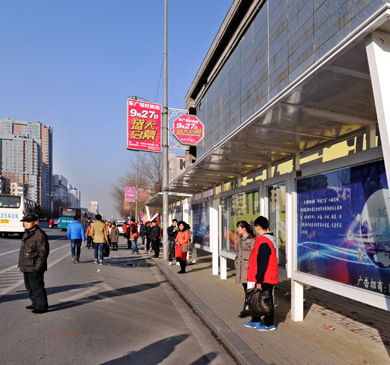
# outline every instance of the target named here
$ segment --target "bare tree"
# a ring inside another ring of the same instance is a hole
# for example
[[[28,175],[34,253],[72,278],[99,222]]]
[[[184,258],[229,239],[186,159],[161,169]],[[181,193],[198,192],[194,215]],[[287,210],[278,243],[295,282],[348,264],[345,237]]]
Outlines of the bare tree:
[[[125,206],[124,198],[126,185],[135,187],[137,185],[139,190],[145,190],[149,192],[153,195],[161,190],[162,176],[162,164],[163,166],[162,154],[141,153],[139,153],[138,166],[138,184],[136,184],[137,167],[137,163],[135,159],[132,159],[130,163],[130,170],[118,180],[118,182],[112,185],[111,196],[115,199],[117,211],[124,217],[130,215],[135,216],[136,203],[129,203],[129,208]],[[145,201],[138,199],[137,204],[138,212],[137,217],[140,212],[145,212]],[[152,216],[155,212],[155,209],[151,209]]]

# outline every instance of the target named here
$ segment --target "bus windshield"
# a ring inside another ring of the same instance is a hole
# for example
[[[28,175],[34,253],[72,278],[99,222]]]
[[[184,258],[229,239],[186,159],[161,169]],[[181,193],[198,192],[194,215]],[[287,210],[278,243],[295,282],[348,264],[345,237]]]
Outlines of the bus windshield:
[[[4,195],[0,194],[0,208],[19,208],[21,204],[21,197],[19,196]]]
[[[60,208],[60,217],[71,217],[73,218],[78,212],[79,211],[75,208]]]

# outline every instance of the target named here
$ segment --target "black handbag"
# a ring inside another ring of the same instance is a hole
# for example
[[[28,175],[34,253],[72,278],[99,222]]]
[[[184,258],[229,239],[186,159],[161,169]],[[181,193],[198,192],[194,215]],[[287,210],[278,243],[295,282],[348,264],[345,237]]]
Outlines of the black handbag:
[[[106,243],[104,243],[103,250],[103,257],[109,257],[110,253],[110,246]]]
[[[267,290],[262,290],[260,289],[255,288],[251,289],[246,289],[246,301],[249,307],[250,315],[253,317],[258,317],[271,314],[273,310],[271,292]]]

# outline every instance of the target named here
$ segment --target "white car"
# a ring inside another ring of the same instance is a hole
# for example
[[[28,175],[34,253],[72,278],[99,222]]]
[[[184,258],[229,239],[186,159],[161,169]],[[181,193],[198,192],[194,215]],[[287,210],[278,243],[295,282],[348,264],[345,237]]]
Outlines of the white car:
[[[125,221],[118,221],[116,222],[116,226],[117,226],[119,230],[119,234],[121,235],[125,234],[123,232],[123,229],[122,228],[125,223]]]

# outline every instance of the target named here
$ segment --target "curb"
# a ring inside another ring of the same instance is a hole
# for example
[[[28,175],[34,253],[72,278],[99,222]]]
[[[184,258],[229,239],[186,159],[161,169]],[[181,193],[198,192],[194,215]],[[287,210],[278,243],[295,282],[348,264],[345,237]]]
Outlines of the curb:
[[[256,364],[261,365],[267,365],[258,356],[241,338],[231,331],[227,325],[204,303],[179,279],[171,271],[167,269],[165,265],[158,260],[154,260],[154,261],[162,273],[183,297],[192,308],[201,318],[209,328],[227,348],[232,354],[238,363],[244,365],[248,364],[252,365]]]

